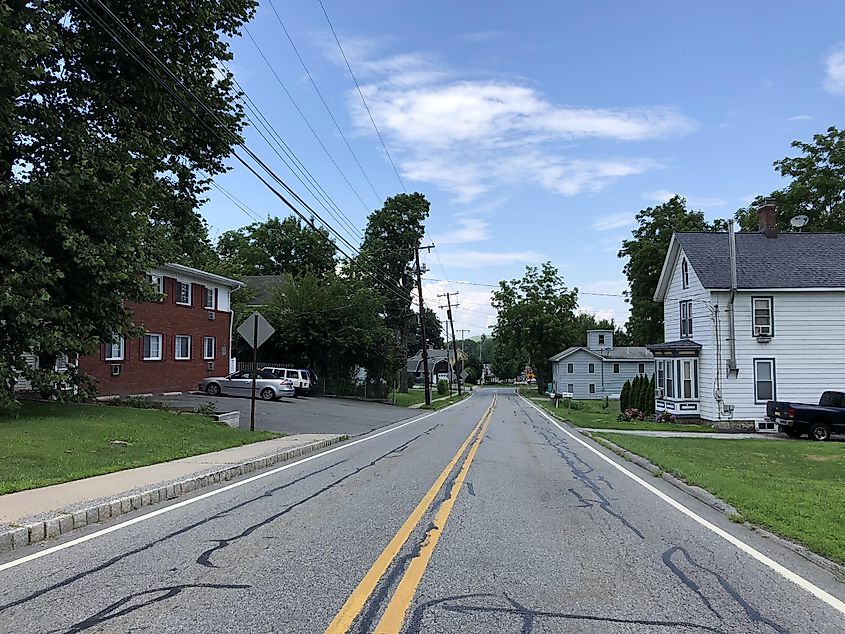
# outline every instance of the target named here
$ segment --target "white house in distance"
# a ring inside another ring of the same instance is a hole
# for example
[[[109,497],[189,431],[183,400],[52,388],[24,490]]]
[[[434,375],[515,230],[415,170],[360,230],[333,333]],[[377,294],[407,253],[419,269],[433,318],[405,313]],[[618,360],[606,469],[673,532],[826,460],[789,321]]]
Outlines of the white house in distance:
[[[652,353],[644,347],[614,347],[613,330],[588,330],[587,335],[587,347],[573,346],[550,358],[552,369],[553,390],[557,393],[572,393],[575,399],[601,399],[606,397],[618,399],[625,381],[632,380],[639,374],[650,376],[654,366]]]
[[[765,419],[767,401],[776,399],[816,403],[824,390],[845,388],[845,234],[800,232],[779,234],[776,229],[777,214],[774,204],[766,203],[758,209],[759,233],[715,233],[675,233],[672,237],[654,298],[664,304],[664,343],[648,347],[655,355],[656,411],[667,411],[679,417],[697,418],[724,428],[774,429]]]

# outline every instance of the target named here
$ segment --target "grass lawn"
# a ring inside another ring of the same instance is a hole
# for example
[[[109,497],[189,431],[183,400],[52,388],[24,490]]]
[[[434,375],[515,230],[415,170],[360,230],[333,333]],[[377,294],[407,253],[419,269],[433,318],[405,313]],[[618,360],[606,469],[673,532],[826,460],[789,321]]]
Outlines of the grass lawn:
[[[190,456],[276,437],[280,434],[232,429],[197,414],[180,414],[164,411],[81,404],[68,405],[55,403],[23,402],[18,419],[0,419],[0,495]],[[111,445],[112,440],[127,441],[130,445]]]
[[[637,422],[633,421],[616,421],[619,413],[618,402],[611,401],[608,409],[603,409],[603,401],[580,400],[575,401],[581,409],[567,410],[565,401],[561,400],[560,407],[556,409],[553,402],[547,397],[541,396],[533,389],[520,389],[520,393],[528,398],[534,403],[552,413],[571,422],[575,426],[588,428],[626,430],[659,431],[714,432],[713,428],[703,425],[668,423],[656,423],[652,421]]]
[[[388,404],[394,404],[399,407],[409,407],[409,406],[425,402],[425,396],[424,389],[419,389],[411,388],[408,393],[392,392],[388,395],[387,400]],[[432,398],[437,398],[436,389],[432,391]]]
[[[442,400],[433,400],[436,398],[443,398],[434,394],[431,405],[424,405],[419,409],[432,410],[438,410],[448,406],[454,403],[469,397],[470,393],[465,391],[461,395],[453,394],[453,396]]]
[[[795,541],[801,542],[814,551],[845,565],[845,444],[836,442],[745,440],[726,441],[717,439],[653,438],[601,433],[599,435],[649,460],[656,465],[688,482],[702,487],[734,506],[744,519]]]

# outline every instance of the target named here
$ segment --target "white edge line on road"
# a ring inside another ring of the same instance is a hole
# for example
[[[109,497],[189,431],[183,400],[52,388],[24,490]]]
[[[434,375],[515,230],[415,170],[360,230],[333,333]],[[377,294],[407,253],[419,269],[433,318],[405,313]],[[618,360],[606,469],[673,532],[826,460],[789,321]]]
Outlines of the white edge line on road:
[[[561,431],[622,473],[697,523],[711,531],[751,557],[800,587],[843,614],[845,614],[845,603],[757,550],[748,544],[715,525],[697,514],[693,511],[647,482],[561,426],[558,422],[529,400],[520,395],[528,404],[553,424]]]
[[[150,512],[55,546],[25,556],[0,565],[0,572],[13,568],[85,542],[151,519],[239,487],[276,474],[286,470],[333,453],[338,452],[398,430],[436,415],[442,414],[453,407],[466,402],[474,395],[474,391],[469,397],[441,409],[409,420],[373,434],[306,457],[270,470],[205,493]]]

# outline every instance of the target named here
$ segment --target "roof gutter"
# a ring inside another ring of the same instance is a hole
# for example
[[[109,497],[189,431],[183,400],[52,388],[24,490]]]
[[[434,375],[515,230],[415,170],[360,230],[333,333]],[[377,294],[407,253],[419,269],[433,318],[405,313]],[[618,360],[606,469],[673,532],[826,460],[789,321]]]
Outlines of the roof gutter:
[[[734,221],[729,219],[728,224],[729,252],[730,252],[730,280],[731,286],[730,291],[728,311],[729,325],[729,345],[730,355],[727,361],[727,372],[728,376],[736,376],[738,372],[736,357],[735,322],[735,300],[737,289],[737,259],[735,233]]]

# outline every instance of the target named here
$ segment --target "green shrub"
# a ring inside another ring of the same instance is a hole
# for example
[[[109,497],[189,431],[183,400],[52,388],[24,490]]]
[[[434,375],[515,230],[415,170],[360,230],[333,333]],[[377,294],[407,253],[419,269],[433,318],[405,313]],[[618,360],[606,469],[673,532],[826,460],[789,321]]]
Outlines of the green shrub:
[[[629,406],[630,399],[632,387],[630,380],[626,380],[622,388],[620,395],[620,412],[624,412]]]
[[[448,382],[444,379],[440,379],[437,383],[437,393],[442,396],[448,394]]]

